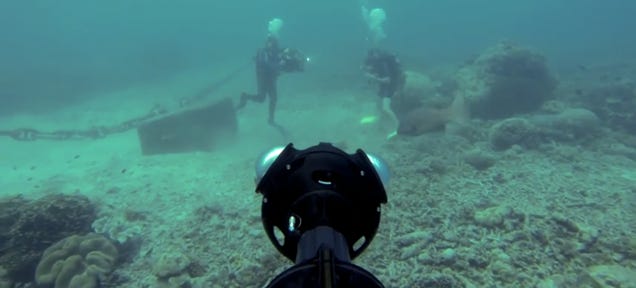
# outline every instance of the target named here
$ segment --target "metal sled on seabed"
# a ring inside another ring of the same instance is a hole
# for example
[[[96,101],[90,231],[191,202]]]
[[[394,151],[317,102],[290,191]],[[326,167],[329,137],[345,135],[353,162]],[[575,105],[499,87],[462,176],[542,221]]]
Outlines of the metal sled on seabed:
[[[238,125],[235,110],[231,99],[227,98],[220,101],[207,105],[179,111],[140,125],[137,130],[142,152],[145,155],[192,152],[197,151],[211,151],[233,140],[238,130]]]

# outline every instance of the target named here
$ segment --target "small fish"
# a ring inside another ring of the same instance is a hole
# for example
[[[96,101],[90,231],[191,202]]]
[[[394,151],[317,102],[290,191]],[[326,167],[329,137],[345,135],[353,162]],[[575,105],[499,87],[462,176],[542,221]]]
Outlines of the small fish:
[[[465,121],[468,117],[467,107],[462,96],[458,96],[448,108],[436,109],[437,108],[421,107],[410,112],[404,117],[400,121],[397,132],[399,135],[416,136],[431,132],[436,132],[445,130],[446,124],[456,121],[458,122]]]

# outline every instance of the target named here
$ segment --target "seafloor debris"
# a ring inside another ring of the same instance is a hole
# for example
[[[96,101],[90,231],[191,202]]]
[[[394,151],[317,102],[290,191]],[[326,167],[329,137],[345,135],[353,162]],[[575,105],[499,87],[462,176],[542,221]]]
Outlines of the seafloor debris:
[[[504,150],[509,148],[514,145],[518,145],[525,148],[535,148],[544,143],[559,142],[579,142],[593,139],[602,132],[599,119],[593,112],[580,108],[572,108],[566,109],[556,114],[543,114],[526,117],[516,117],[505,119],[493,125],[491,128],[489,137],[491,146],[494,150]]]
[[[598,115],[601,120],[609,127],[615,130],[628,132],[636,135],[636,85],[634,82],[624,81],[623,82],[602,84],[597,87],[592,88],[580,95],[580,100],[585,107],[591,110]]]
[[[563,214],[539,215],[531,214],[506,206],[492,206],[484,208],[478,208],[472,211],[472,220],[468,219],[465,223],[453,226],[454,231],[416,231],[396,237],[394,241],[400,248],[401,253],[400,261],[414,261],[436,271],[448,271],[446,280],[454,283],[451,287],[468,287],[481,286],[488,282],[531,285],[539,283],[539,287],[609,287],[606,282],[629,283],[633,269],[619,265],[608,266],[600,263],[614,263],[620,254],[622,261],[628,260],[630,256],[629,241],[620,241],[608,238],[601,229],[577,222]],[[580,272],[570,275],[560,275],[566,266],[571,272],[573,267],[579,267],[573,270]],[[428,283],[430,277],[420,279]],[[551,283],[557,286],[544,286]],[[467,243],[464,239],[473,239]]]

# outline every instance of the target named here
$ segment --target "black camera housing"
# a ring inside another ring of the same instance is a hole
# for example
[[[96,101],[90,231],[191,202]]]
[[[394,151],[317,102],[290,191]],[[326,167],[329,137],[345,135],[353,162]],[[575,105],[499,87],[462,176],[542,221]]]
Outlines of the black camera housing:
[[[359,149],[353,154],[348,154],[326,142],[303,150],[296,150],[291,143],[285,147],[260,180],[255,191],[263,195],[262,208],[262,220],[264,228],[270,240],[280,253],[297,264],[277,277],[270,287],[322,287],[320,286],[287,286],[280,284],[290,280],[294,283],[319,283],[308,279],[321,279],[325,271],[331,271],[337,281],[347,287],[353,283],[370,287],[382,287],[381,283],[371,274],[350,262],[366,249],[376,234],[380,222],[381,204],[388,202],[386,192],[381,179],[366,153]],[[283,239],[277,239],[275,231],[277,229]]]
[[[300,50],[293,48],[284,48],[280,53],[280,70],[286,73],[303,72],[307,58]]]

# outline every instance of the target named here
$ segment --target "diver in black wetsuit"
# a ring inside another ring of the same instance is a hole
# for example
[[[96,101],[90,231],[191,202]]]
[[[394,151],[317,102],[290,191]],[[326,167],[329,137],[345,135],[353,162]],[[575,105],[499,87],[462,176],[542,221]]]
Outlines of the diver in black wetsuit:
[[[269,98],[269,110],[268,123],[280,129],[283,128],[276,124],[274,119],[277,100],[277,80],[279,75],[284,72],[300,72],[304,70],[304,64],[307,60],[298,50],[289,48],[280,48],[276,37],[271,35],[266,38],[265,46],[257,51],[255,58],[255,68],[257,83],[257,90],[256,94],[242,93],[238,104],[235,108],[238,110],[246,106],[248,101],[253,101],[261,103],[267,98]]]
[[[406,76],[399,60],[397,56],[389,52],[374,48],[369,50],[361,68],[368,79],[375,84],[376,82],[378,86],[377,109],[382,123],[389,123],[387,125],[395,125],[398,121],[396,116],[391,107],[391,98],[404,87],[406,80]],[[386,138],[390,138],[395,135],[395,131],[391,131]]]
[[[396,55],[376,48],[369,50],[363,64],[363,69],[367,77],[372,81],[378,83],[379,87],[378,94],[379,98],[390,98],[405,85],[405,75],[400,62]]]

